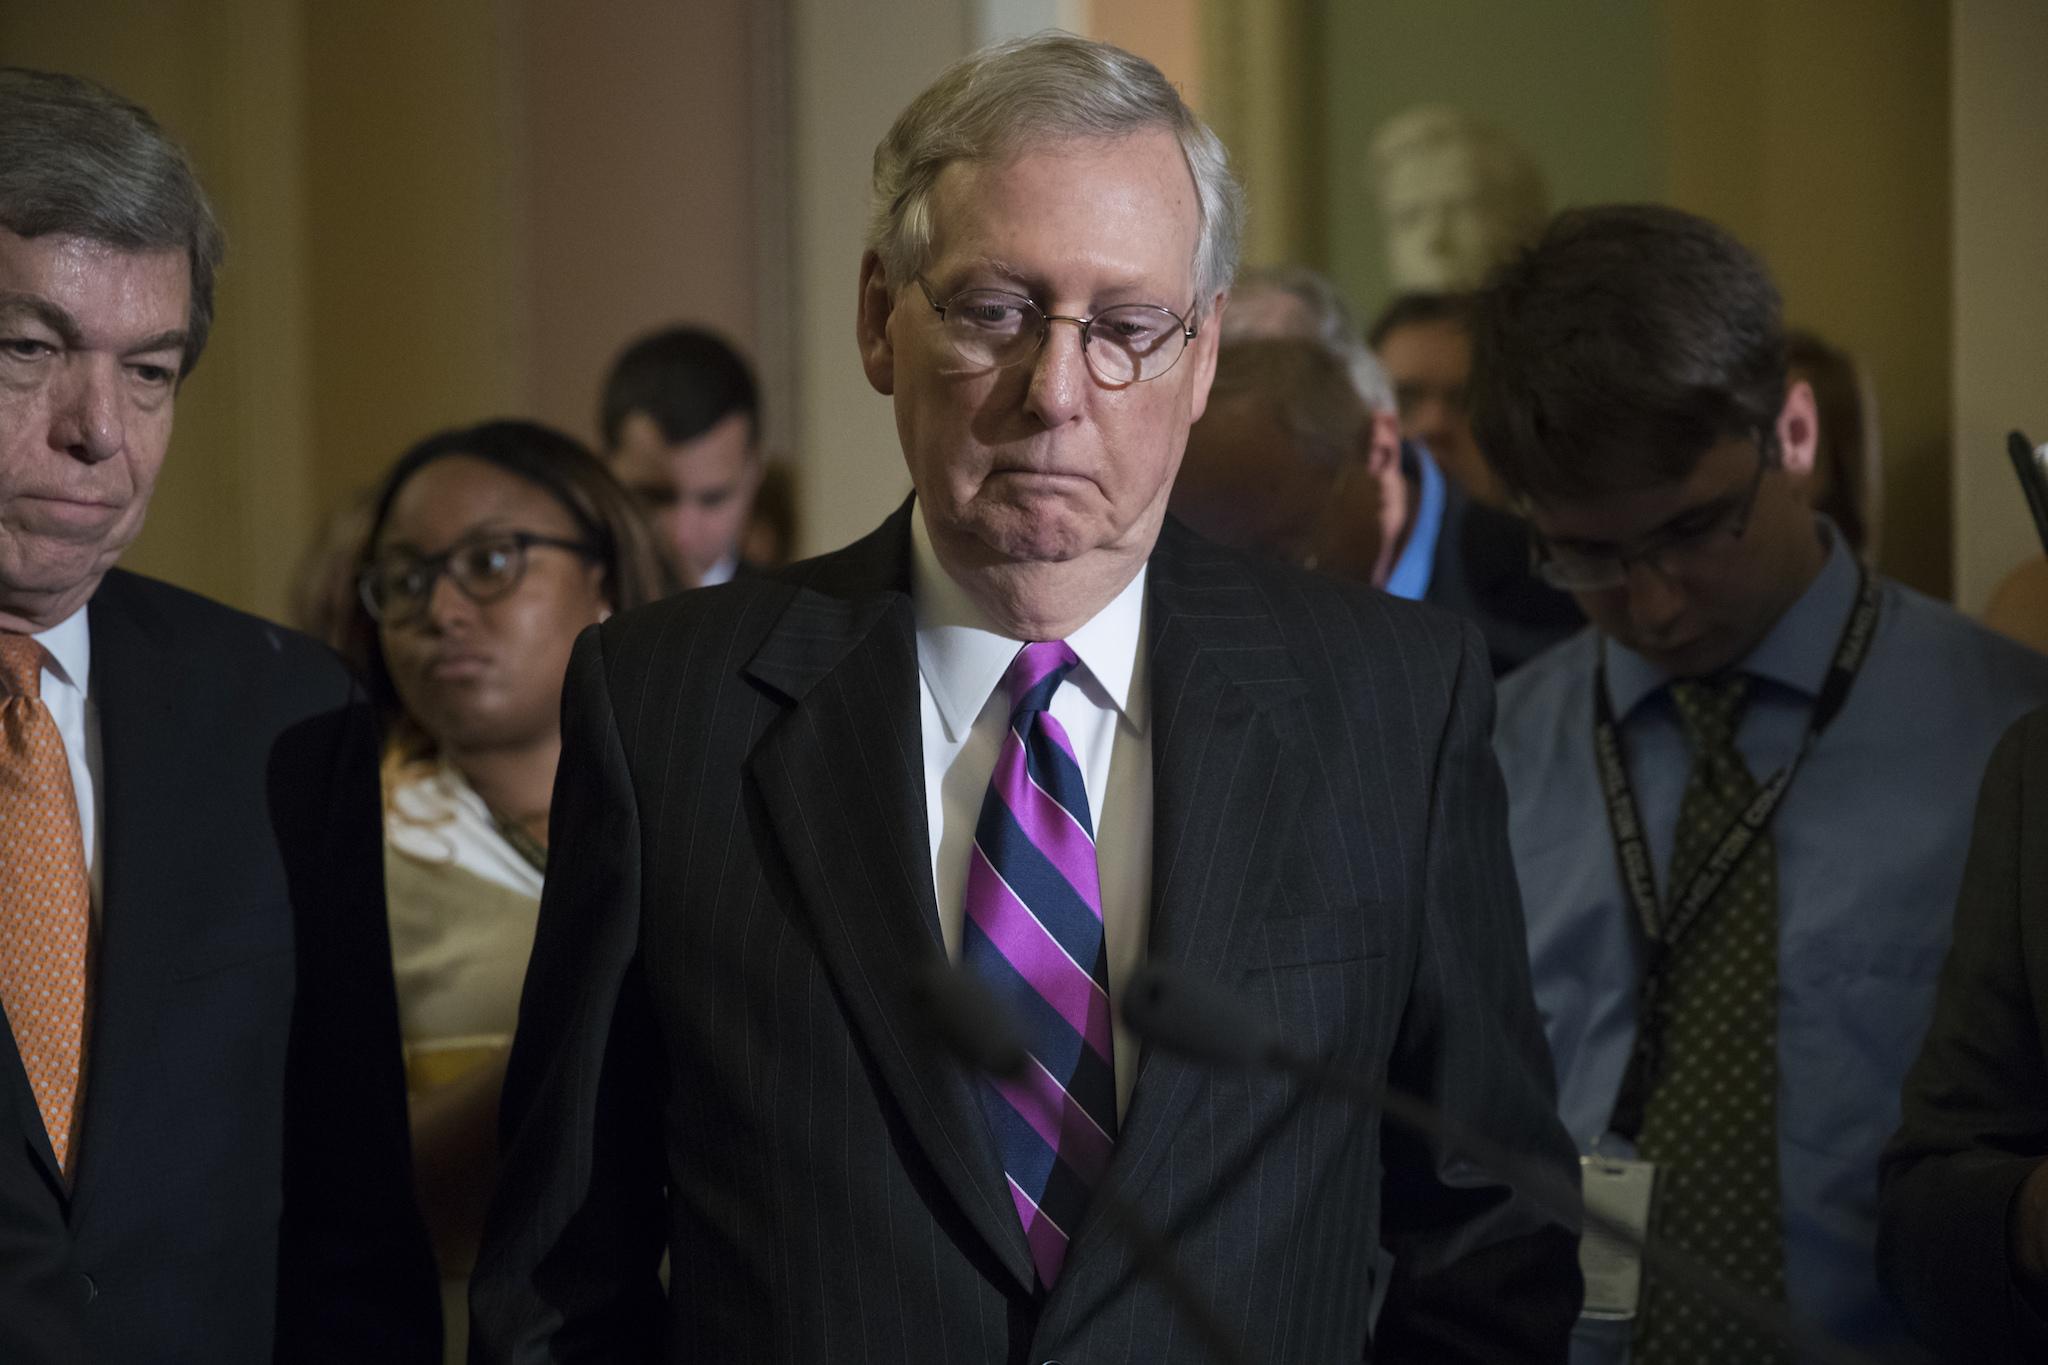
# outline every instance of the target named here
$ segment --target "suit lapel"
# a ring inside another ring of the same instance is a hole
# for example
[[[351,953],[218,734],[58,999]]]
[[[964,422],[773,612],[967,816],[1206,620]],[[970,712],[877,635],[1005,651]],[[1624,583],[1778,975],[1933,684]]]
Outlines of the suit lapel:
[[[101,910],[89,1035],[83,1137],[75,1181],[74,1225],[83,1217],[93,1197],[95,1149],[120,1150],[129,1143],[121,1134],[138,1119],[123,1102],[124,1077],[132,1068],[149,1064],[159,1000],[182,929],[179,896],[164,893],[181,880],[176,800],[160,795],[180,774],[204,770],[204,755],[185,752],[188,728],[178,725],[187,677],[168,624],[147,609],[116,570],[103,582],[90,607],[92,654],[90,689],[99,724]]]
[[[816,934],[819,952],[884,1082],[937,1173],[976,1229],[1026,1289],[1033,1284],[1032,1264],[975,1087],[979,1083],[920,1026],[907,1002],[911,968],[944,953],[930,871],[919,715],[914,612],[909,593],[909,503],[876,533],[842,553],[796,594],[748,667],[749,675],[782,695],[788,710],[767,729],[747,763],[778,846]]]
[[[1280,875],[1285,839],[1300,800],[1300,787],[1283,775],[1307,767],[1291,757],[1289,704],[1307,686],[1273,619],[1272,605],[1233,557],[1216,551],[1169,520],[1151,562],[1147,588],[1147,626],[1152,712],[1154,831],[1149,959],[1230,988],[1255,928],[1258,908]],[[1164,1159],[1187,1111],[1209,1080],[1206,1066],[1147,1048],[1106,1181],[1128,1201],[1137,1199]],[[1077,1257],[1111,1236],[1108,1223],[1091,1213],[1076,1240]]]
[[[4,1058],[0,1058],[0,1102],[14,1118],[14,1126],[19,1132],[5,1132],[4,1139],[12,1147],[18,1140],[19,1148],[36,1167],[45,1184],[60,1205],[68,1204],[69,1197],[36,1100],[10,1031]]]

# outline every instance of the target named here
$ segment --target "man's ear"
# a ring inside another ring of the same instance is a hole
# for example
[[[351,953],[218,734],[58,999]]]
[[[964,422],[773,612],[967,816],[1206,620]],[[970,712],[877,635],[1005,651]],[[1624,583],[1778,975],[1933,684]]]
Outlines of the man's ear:
[[[1189,348],[1192,354],[1183,359],[1195,362],[1196,370],[1190,392],[1190,422],[1198,421],[1205,411],[1216,368],[1221,334],[1221,319],[1229,297],[1227,290],[1217,294],[1208,313],[1198,326],[1197,334]]]
[[[894,357],[889,325],[893,312],[894,294],[882,263],[875,251],[868,251],[862,257],[857,312],[857,332],[863,368],[872,387],[880,394],[891,395],[894,390]]]
[[[1806,484],[1813,472],[1819,440],[1817,406],[1810,384],[1798,379],[1790,385],[1775,428],[1782,466],[1797,484]]]
[[[1401,449],[1398,415],[1394,411],[1371,412],[1368,428],[1367,468],[1376,479],[1386,477],[1390,472],[1399,468]]]

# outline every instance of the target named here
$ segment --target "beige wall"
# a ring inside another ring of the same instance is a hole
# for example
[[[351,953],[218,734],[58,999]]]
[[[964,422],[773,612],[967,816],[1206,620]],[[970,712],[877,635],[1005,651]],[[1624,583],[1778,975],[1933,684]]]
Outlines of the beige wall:
[[[868,208],[868,173],[874,147],[904,105],[946,65],[967,50],[972,15],[959,0],[896,0],[889,24],[877,23],[870,9],[836,0],[790,0],[793,268],[791,309],[799,400],[796,437],[804,550],[811,553],[842,545],[873,528],[910,488],[896,439],[892,405],[869,387],[860,366],[854,330],[858,272]]]
[[[2018,426],[2037,443],[2048,441],[2048,6],[2037,0],[1956,0],[1953,33],[1953,410],[1955,565],[1958,602],[1978,611],[2004,573],[2042,550],[2004,452],[2006,432]]]
[[[527,0],[521,58],[523,185],[533,262],[524,279],[529,301],[529,376],[537,414],[594,441],[602,373],[621,345],[646,330],[683,319],[716,327],[750,355],[759,353],[761,334],[754,267],[753,99],[748,0],[604,0]]]
[[[1880,561],[1887,570],[1923,590],[1945,595],[1949,586],[1949,57],[1946,7],[1919,0],[1724,0],[1711,6],[1668,0],[1663,61],[1669,201],[1724,223],[1765,255],[1784,294],[1788,318],[1848,348],[1867,368],[1875,387],[1884,441],[1886,496]]]
[[[1095,39],[1120,46],[1151,61],[1179,89],[1183,99],[1196,110],[1204,109],[1205,87],[1204,15],[1201,0],[1088,0],[1075,6],[1075,30]],[[1238,7],[1249,12],[1267,8],[1272,0],[1247,0]]]
[[[534,413],[590,436],[601,368],[628,335],[674,317],[709,321],[762,355],[777,430],[799,457],[809,549],[840,543],[872,525],[905,489],[888,403],[867,389],[852,342],[853,300],[871,148],[905,100],[973,41],[1060,21],[1135,44],[1215,114],[1253,191],[1252,259],[1303,258],[1333,270],[1368,309],[1378,302],[1378,243],[1362,173],[1363,143],[1383,115],[1423,98],[1453,98],[1514,125],[1551,166],[1560,201],[1664,196],[1727,221],[1767,252],[1793,314],[1861,354],[1878,385],[1888,456],[1887,567],[1936,591],[1949,583],[1951,449],[1957,585],[1970,606],[2032,542],[1997,449],[2005,425],[2026,424],[2045,440],[2038,320],[2048,314],[2046,121],[2037,116],[2048,12],[2034,0],[1819,0],[1587,9],[1570,0],[1385,0],[1365,7],[1322,0],[895,0],[886,14],[832,0],[611,0],[597,7],[560,0],[157,0],[0,0],[0,49],[7,59],[84,72],[138,97],[191,145],[232,237],[213,350],[183,395],[169,473],[131,563],[247,606],[278,612],[290,563],[323,510],[433,426],[504,412]]]
[[[528,253],[527,224],[510,178],[515,147],[500,103],[515,70],[509,14],[493,0],[450,0],[427,6],[407,0],[364,0],[344,5],[307,4],[304,65],[308,104],[304,157],[310,186],[308,269],[317,505],[325,507],[373,480],[407,444],[437,428],[526,407],[527,311],[522,287]]]
[[[248,608],[281,615],[290,571],[320,517],[430,429],[500,414],[537,415],[591,437],[601,369],[632,332],[676,317],[706,321],[751,347],[768,329],[756,297],[751,8],[744,0],[612,0],[594,7],[553,0],[353,0],[343,5],[301,0],[0,0],[0,52],[6,60],[90,75],[144,103],[191,149],[231,238],[211,350],[180,398],[171,458],[144,534],[125,562]]]
[[[1326,121],[1329,107],[1320,79],[1326,18],[1315,0],[1262,0],[1247,4],[1211,3],[1200,7],[1198,63],[1206,78],[1183,87],[1183,94],[1223,140],[1245,190],[1247,214],[1241,260],[1251,266],[1296,263],[1328,265],[1330,227],[1324,211],[1332,176]]]

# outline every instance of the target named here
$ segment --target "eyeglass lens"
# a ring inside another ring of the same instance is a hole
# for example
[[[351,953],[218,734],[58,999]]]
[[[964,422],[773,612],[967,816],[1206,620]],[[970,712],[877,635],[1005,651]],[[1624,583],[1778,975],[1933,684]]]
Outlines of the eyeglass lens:
[[[479,604],[507,594],[520,580],[525,570],[526,544],[516,536],[493,536],[464,543],[436,556],[394,558],[374,567],[366,578],[365,597],[374,614],[383,620],[406,619],[422,611],[444,571],[465,595]]]
[[[1105,382],[1122,384],[1154,378],[1170,369],[1186,347],[1186,328],[1179,316],[1154,305],[1130,304],[1107,308],[1088,320],[1056,316],[1053,320],[1079,324],[1083,330],[1083,353],[1092,372]],[[1037,348],[1049,325],[1047,315],[1028,299],[1002,291],[967,291],[939,305],[947,334],[963,358],[974,364],[998,368],[1022,359]]]

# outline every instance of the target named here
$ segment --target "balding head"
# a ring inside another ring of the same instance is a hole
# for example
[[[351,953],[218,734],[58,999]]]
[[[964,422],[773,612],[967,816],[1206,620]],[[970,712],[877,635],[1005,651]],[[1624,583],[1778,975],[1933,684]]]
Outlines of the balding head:
[[[1222,346],[1205,416],[1193,426],[1173,496],[1172,511],[1200,532],[1230,546],[1261,549],[1287,560],[1363,580],[1382,581],[1381,490],[1374,445],[1375,416],[1358,394],[1345,359],[1323,342],[1300,336],[1227,340]]]

